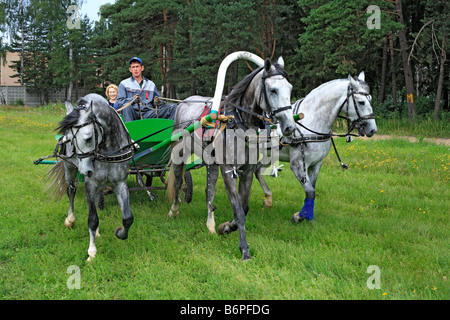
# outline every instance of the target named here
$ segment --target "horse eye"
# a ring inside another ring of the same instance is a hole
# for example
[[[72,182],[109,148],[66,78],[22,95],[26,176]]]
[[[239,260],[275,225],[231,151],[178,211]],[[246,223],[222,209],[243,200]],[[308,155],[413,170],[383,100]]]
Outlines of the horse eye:
[[[277,94],[277,90],[276,89],[272,89],[270,90],[271,94]]]
[[[364,101],[358,101],[359,104],[363,106],[365,103]]]
[[[90,143],[92,141],[92,137],[88,137],[90,138],[85,139],[86,143]]]

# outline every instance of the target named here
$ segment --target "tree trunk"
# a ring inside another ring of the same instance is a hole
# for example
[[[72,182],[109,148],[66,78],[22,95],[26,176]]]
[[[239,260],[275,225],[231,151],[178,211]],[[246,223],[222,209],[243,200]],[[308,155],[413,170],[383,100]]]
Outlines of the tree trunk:
[[[439,73],[439,76],[438,85],[434,110],[433,118],[437,121],[439,118],[439,111],[441,99],[443,85],[444,79],[445,65],[446,57],[445,46],[446,34],[443,35],[441,50],[440,75]]]
[[[24,66],[24,48],[25,44],[24,39],[24,11],[23,0],[21,2],[21,59],[20,64],[21,62],[20,73],[20,82],[23,87],[24,84],[23,74]]]
[[[414,88],[413,75],[411,67],[408,62],[408,45],[404,28],[400,28],[398,31],[398,35],[400,44],[400,48],[404,73],[406,90],[408,111],[408,117],[410,122],[414,122],[416,115],[416,108],[414,100]],[[402,11],[402,5],[401,0],[396,0],[396,9],[398,21],[405,27]]]
[[[393,46],[393,40],[392,36],[389,36],[390,57],[391,69],[392,92],[392,100],[394,111],[395,113],[397,110],[397,106],[396,87],[396,79],[395,66],[395,62]]]
[[[73,53],[72,42],[70,42],[69,47],[69,66],[70,70],[69,75],[69,85],[67,95],[67,100],[71,101],[72,97],[73,85]]]
[[[385,98],[386,75],[387,65],[387,54],[388,38],[386,38],[383,46],[382,65],[381,77],[380,86],[379,98],[378,99],[379,104],[381,104],[384,102]]]
[[[192,32],[192,25],[191,12],[189,12],[188,22],[189,32],[189,44],[190,52],[193,53],[193,49]],[[190,91],[190,95],[195,95],[196,93],[196,79],[195,75],[191,72],[191,80]],[[194,70],[195,66],[195,59],[191,59],[190,66],[191,70]],[[187,0],[187,5],[190,7],[191,0]]]

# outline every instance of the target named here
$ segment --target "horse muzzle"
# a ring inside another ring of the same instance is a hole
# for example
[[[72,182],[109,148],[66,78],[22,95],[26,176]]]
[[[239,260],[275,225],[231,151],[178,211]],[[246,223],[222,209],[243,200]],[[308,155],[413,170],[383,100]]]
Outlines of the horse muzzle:
[[[373,121],[374,123],[374,120],[373,120],[369,122],[365,122],[364,124],[357,128],[358,132],[360,136],[366,136],[370,138],[371,137],[377,132],[377,128],[376,124],[370,123]]]
[[[272,113],[272,115],[279,124],[279,126],[283,135],[284,136],[288,136],[292,134],[295,130],[296,129],[296,125],[293,119],[293,115],[291,114],[293,113],[288,110],[292,110],[292,106],[288,106],[281,108]]]
[[[87,158],[79,159],[79,164],[78,168],[80,173],[85,176],[89,178],[91,178],[93,174],[94,170],[94,167],[93,162],[91,157],[85,157]]]

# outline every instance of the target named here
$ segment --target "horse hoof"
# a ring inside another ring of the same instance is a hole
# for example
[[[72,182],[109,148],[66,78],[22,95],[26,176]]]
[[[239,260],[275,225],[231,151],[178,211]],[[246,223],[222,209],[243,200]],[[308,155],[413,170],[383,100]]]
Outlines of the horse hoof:
[[[72,215],[69,220],[69,218],[66,218],[64,223],[65,227],[70,228],[74,226],[75,224],[75,219]]]
[[[224,222],[226,223],[221,224],[218,229],[218,233],[219,235],[223,235],[231,233],[231,228],[230,230],[229,222]]]
[[[207,222],[207,228],[211,234],[216,234],[215,225],[215,223],[212,223],[208,224]]]
[[[299,213],[300,212],[298,212],[293,215],[292,214],[291,221],[293,223],[299,223],[305,220],[306,220],[306,219],[300,216]]]
[[[90,251],[88,251],[88,254],[89,256],[86,261],[88,262],[92,262],[95,258],[96,254],[96,252]]]
[[[128,233],[123,227],[119,227],[115,230],[115,234],[118,239],[125,240],[128,238]]]
[[[218,229],[218,234],[223,235],[228,234],[237,230],[237,226],[236,225],[232,225],[230,222],[226,222],[222,224],[221,224]]]
[[[267,196],[264,198],[263,207],[272,207],[273,203],[272,200],[272,196]]]
[[[267,201],[267,199],[265,199],[263,203],[263,208],[271,208],[272,206],[272,201]]]
[[[247,262],[251,260],[251,258],[250,254],[246,254],[244,255],[243,253],[243,257],[242,255],[241,261]]]
[[[179,212],[180,211],[176,210],[175,211],[171,209],[168,214],[169,219],[170,218],[174,218],[179,216]]]
[[[295,213],[291,218],[291,222],[294,223],[300,223],[304,221],[309,221],[313,226],[315,223],[315,221],[314,220],[310,220],[300,216],[299,213],[300,212]]]

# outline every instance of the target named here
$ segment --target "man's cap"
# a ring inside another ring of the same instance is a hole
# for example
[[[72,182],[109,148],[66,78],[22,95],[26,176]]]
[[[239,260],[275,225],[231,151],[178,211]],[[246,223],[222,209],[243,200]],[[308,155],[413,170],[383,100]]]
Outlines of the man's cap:
[[[142,66],[142,60],[138,57],[134,57],[130,59],[129,64],[130,64],[135,61],[139,62]]]

